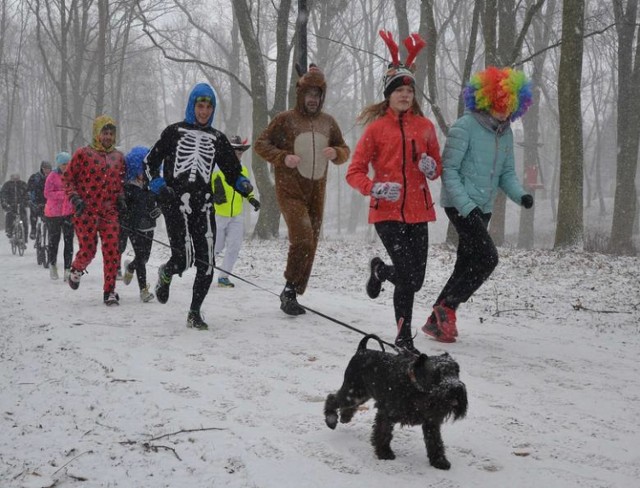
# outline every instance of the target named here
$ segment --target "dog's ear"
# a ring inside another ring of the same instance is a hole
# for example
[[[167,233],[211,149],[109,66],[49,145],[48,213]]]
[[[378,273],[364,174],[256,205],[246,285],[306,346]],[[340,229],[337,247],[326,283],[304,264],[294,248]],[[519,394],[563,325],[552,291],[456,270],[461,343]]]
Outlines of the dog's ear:
[[[422,352],[414,362],[413,367],[415,369],[422,368],[428,360],[428,356]]]

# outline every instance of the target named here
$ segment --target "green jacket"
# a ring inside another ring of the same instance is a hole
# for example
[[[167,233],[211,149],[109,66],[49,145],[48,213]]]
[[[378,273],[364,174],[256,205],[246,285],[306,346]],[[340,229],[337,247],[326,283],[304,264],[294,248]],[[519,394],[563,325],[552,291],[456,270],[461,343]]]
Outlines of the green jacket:
[[[477,206],[484,214],[492,212],[494,202],[500,187],[512,201],[520,204],[521,198],[525,193],[515,171],[512,131],[508,123],[491,125],[491,119],[483,114],[466,113],[454,123],[449,130],[442,157],[443,165],[441,203],[442,207],[455,207],[464,218]]]
[[[243,210],[243,197],[227,183],[222,171],[218,169],[212,175],[211,181],[214,199],[215,214],[227,217],[233,217],[241,214]],[[248,178],[249,174],[248,169],[242,164],[241,175]],[[253,193],[250,193],[246,198],[254,198]]]

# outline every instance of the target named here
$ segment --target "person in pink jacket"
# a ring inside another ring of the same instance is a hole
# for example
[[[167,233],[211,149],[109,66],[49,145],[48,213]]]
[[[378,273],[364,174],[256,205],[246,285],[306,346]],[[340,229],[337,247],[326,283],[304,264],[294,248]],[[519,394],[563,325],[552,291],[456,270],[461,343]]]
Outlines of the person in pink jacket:
[[[74,209],[65,192],[62,176],[72,156],[67,152],[59,152],[55,159],[56,169],[50,173],[45,182],[44,193],[46,200],[45,215],[49,229],[49,241],[50,277],[54,280],[58,279],[57,258],[59,243],[62,235],[64,244],[63,250],[64,272],[64,281],[68,281],[73,254],[73,248],[74,230],[72,220]]]

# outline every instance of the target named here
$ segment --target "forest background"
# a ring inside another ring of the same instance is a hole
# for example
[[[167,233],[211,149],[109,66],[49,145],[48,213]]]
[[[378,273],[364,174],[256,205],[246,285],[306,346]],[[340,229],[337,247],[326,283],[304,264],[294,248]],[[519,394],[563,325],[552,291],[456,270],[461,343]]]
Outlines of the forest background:
[[[137,144],[152,145],[165,126],[183,118],[188,92],[197,81],[209,81],[219,94],[215,125],[229,135],[237,134],[252,141],[275,114],[291,106],[297,75],[293,65],[314,62],[322,68],[329,82],[325,110],[337,119],[352,149],[363,129],[354,120],[364,106],[382,99],[382,76],[390,57],[377,31],[390,30],[398,42],[417,31],[429,43],[416,62],[419,97],[426,114],[436,123],[443,146],[448,128],[462,112],[461,89],[472,73],[488,65],[509,66],[524,70],[533,82],[535,103],[521,122],[514,124],[518,170],[527,189],[536,197],[536,206],[526,211],[500,200],[490,230],[497,243],[521,247],[574,248],[626,255],[638,255],[638,151],[640,136],[640,48],[638,0],[280,0],[0,0],[0,183],[17,171],[25,179],[60,150],[71,151],[90,142],[92,119],[105,112],[118,120],[118,146],[124,151]],[[347,238],[373,235],[366,221],[368,201],[344,183],[345,166],[330,169],[324,234]],[[275,197],[270,166],[251,153],[250,167],[263,207],[258,216],[246,211],[249,231],[256,238],[276,238],[282,225]],[[553,219],[553,232],[548,235],[549,221],[536,225],[539,219]],[[431,188],[437,198],[441,186],[437,181]]]

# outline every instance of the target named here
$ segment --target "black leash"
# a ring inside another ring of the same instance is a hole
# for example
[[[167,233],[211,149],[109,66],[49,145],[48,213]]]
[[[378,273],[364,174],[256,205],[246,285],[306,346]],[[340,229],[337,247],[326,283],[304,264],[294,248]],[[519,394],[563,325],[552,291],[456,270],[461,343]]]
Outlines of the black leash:
[[[334,323],[365,336],[370,335],[369,333],[357,328],[331,316],[310,307],[300,304],[298,305],[307,311],[308,311]],[[213,264],[213,269],[217,270],[258,289],[279,297],[279,294],[268,289],[240,276],[214,265]],[[154,238],[150,237],[135,229],[132,229],[122,224],[118,224],[123,228],[129,232],[133,232],[141,236],[167,248],[172,251],[173,249],[171,245]],[[400,348],[394,344],[379,339],[380,342],[390,347],[397,352],[400,352]],[[194,264],[196,261],[209,266],[209,263],[194,257]],[[107,222],[112,222],[99,216],[96,217]]]

